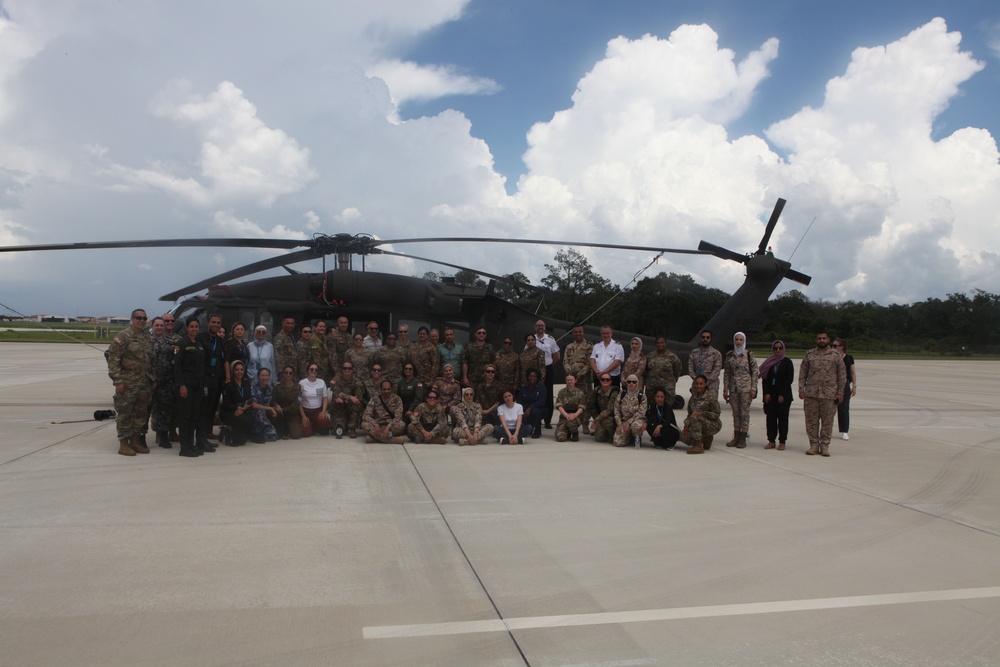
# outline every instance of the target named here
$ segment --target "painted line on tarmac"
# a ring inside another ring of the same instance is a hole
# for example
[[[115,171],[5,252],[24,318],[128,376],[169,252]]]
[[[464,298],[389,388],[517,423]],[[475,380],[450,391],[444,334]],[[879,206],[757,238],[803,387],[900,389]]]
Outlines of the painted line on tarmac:
[[[691,607],[565,615],[526,617],[503,619],[386,626],[369,626],[363,628],[363,638],[370,639],[440,636],[520,630],[675,620],[786,612],[851,608],[886,605],[975,599],[1000,597],[1000,587],[976,588],[843,597]]]

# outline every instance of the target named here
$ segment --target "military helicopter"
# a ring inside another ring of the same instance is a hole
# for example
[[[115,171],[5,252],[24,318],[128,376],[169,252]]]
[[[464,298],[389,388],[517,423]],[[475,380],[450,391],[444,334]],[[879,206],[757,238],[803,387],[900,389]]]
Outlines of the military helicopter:
[[[498,280],[513,284],[523,295],[540,288],[458,265],[390,250],[381,247],[430,242],[538,244],[646,251],[656,253],[707,254],[746,265],[745,282],[703,328],[713,331],[716,344],[725,344],[737,330],[751,334],[762,330],[769,297],[784,277],[808,285],[812,278],[792,269],[790,263],[776,258],[766,248],[786,201],[778,198],[757,250],[745,255],[702,241],[697,250],[597,243],[466,237],[436,238],[378,239],[366,234],[315,235],[312,239],[170,239],[0,247],[0,252],[159,247],[239,247],[300,250],[253,263],[186,286],[159,297],[165,302],[183,298],[172,310],[179,326],[192,316],[205,322],[209,314],[220,313],[228,327],[239,320],[249,332],[262,323],[273,335],[282,318],[293,316],[299,324],[347,316],[356,328],[375,320],[383,331],[395,331],[398,326],[454,329],[456,341],[466,343],[473,329],[484,324],[494,345],[504,336],[520,337],[534,330],[535,321],[545,319],[549,333],[566,345],[573,322],[541,318],[531,311],[527,297],[509,301],[495,294]],[[445,280],[441,281],[354,269],[353,257],[387,255],[415,259],[476,273],[491,280],[486,287],[469,287]],[[319,274],[295,272],[289,265],[322,257],[324,270]],[[668,347],[686,362],[687,352],[698,345],[697,335],[690,341],[668,341]],[[290,274],[229,284],[233,280],[283,266]],[[588,340],[600,340],[598,324],[583,326]],[[327,256],[335,256],[336,267],[326,271]],[[616,331],[616,338],[628,340],[636,334]],[[648,346],[655,342],[651,336],[639,335]],[[206,294],[186,296],[207,289]]]

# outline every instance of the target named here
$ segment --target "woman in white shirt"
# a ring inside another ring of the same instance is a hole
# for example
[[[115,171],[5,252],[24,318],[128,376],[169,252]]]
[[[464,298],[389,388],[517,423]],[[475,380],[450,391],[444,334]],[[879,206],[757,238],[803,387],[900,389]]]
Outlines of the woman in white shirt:
[[[532,426],[523,422],[523,406],[515,402],[513,393],[509,390],[503,392],[503,403],[497,409],[500,425],[498,436],[500,444],[524,444],[524,437],[531,434]]]
[[[309,437],[315,431],[321,435],[329,435],[331,423],[327,410],[328,406],[328,396],[326,383],[318,377],[319,367],[313,362],[307,369],[307,377],[299,381],[301,390],[300,399],[300,416],[302,421],[303,437]]]

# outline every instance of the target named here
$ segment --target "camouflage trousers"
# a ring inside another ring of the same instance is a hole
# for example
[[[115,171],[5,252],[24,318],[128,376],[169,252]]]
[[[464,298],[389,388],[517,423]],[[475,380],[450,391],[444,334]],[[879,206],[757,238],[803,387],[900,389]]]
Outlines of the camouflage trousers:
[[[360,426],[360,421],[363,405],[357,405],[349,401],[342,403],[337,403],[331,401],[329,405],[329,411],[330,419],[334,428],[340,427],[346,430],[356,429]]]
[[[407,433],[411,440],[416,443],[423,443],[425,442],[421,428],[417,422],[412,422],[407,428]],[[442,421],[434,426],[430,433],[431,439],[440,438],[446,438],[449,432],[449,428],[446,422]]]
[[[699,418],[688,417],[685,421],[683,429],[681,433],[680,440],[686,445],[690,446],[697,442],[703,441],[706,436],[713,436],[721,430],[721,423]]]
[[[151,413],[151,422],[152,430],[157,433],[171,430],[172,428],[176,426],[174,404],[176,392],[171,383],[164,386],[158,385],[152,394]]]
[[[611,442],[615,433],[616,425],[614,417],[612,416],[599,420],[595,419],[595,427],[594,432],[596,442]]]
[[[645,422],[643,417],[638,416],[629,422],[625,422],[626,429],[624,433],[619,433],[616,428],[613,439],[614,446],[619,447],[632,443],[636,437],[641,437],[645,429]]]
[[[831,440],[834,419],[837,412],[837,404],[830,398],[807,398],[802,400],[807,434],[811,448],[828,448]]]
[[[478,430],[478,443],[485,443],[489,437],[493,434],[494,430],[493,425],[488,423],[482,425]],[[462,439],[466,437],[465,428],[456,427],[452,429],[452,438],[457,443]]]
[[[561,415],[555,430],[555,438],[557,442],[564,442],[568,440],[572,434],[577,434],[587,418],[585,414],[575,419],[567,419]]]
[[[733,426],[735,432],[746,433],[749,431],[750,421],[750,408],[751,400],[749,392],[738,391],[729,395],[729,401],[733,416]]]
[[[116,422],[118,439],[123,440],[144,434],[146,430],[152,396],[152,390],[149,384],[127,385],[123,392],[115,392],[113,402],[117,417]]]

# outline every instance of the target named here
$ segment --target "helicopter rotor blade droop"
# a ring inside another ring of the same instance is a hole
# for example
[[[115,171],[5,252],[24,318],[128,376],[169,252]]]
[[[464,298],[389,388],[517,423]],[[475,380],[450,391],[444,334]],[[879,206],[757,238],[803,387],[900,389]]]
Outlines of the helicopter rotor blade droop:
[[[766,251],[770,238],[786,203],[786,199],[779,198],[776,203],[766,227],[765,232],[758,247],[757,254],[762,254]]]

